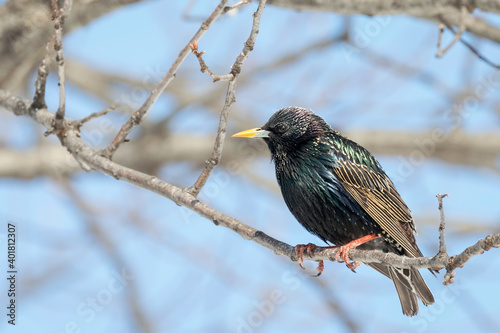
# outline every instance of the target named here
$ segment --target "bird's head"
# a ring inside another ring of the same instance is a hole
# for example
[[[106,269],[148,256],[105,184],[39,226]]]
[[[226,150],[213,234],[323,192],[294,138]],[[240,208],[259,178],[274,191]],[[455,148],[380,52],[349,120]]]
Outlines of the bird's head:
[[[306,143],[314,140],[330,128],[322,118],[316,115],[311,111],[307,109],[296,107],[287,107],[277,111],[268,121],[266,124],[259,128],[251,129],[234,134],[233,137],[261,138],[265,140],[274,158],[277,154],[286,153],[297,150]]]

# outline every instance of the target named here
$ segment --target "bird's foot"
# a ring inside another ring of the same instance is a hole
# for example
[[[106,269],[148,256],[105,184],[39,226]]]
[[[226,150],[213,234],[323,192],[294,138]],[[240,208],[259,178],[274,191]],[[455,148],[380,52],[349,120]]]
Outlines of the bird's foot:
[[[295,251],[298,257],[298,261],[299,265],[302,269],[306,269],[303,265],[303,256],[304,250],[308,255],[312,255],[312,251],[317,247],[315,244],[309,243],[306,245],[302,244],[296,245],[295,250]],[[324,270],[324,264],[323,260],[319,260],[317,269],[318,273],[315,276],[317,277],[321,275]]]
[[[305,268],[303,265],[303,254],[305,250],[308,255],[311,255],[313,249],[317,247],[315,244],[309,243],[307,245],[301,244],[296,245],[295,247],[295,251],[298,257],[298,261],[299,265],[302,269],[306,269]]]
[[[339,247],[339,249],[335,255],[335,259],[340,262],[342,261],[346,263],[346,266],[354,272],[355,272],[355,269],[359,267],[360,263],[359,261],[351,261],[349,257],[349,251],[353,249],[362,244],[379,237],[381,237],[373,234],[371,234],[354,240],[346,244]]]
[[[340,246],[339,249],[335,255],[335,259],[340,262],[345,262],[346,266],[354,272],[355,272],[355,269],[359,267],[360,263],[359,261],[352,261],[352,264],[348,255],[349,251],[353,248],[350,248],[346,245],[342,246]]]

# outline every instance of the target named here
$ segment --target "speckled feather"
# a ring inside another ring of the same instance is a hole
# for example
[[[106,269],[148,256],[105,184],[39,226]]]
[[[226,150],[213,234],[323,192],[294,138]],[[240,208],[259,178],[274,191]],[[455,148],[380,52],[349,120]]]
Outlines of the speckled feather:
[[[270,131],[269,137],[265,139],[275,163],[277,179],[287,206],[299,222],[310,232],[320,237],[323,241],[338,245],[344,245],[351,241],[370,234],[382,236],[359,246],[364,249],[375,249],[413,257],[422,257],[414,236],[415,228],[410,211],[377,160],[364,148],[335,131],[320,117],[305,109],[293,107],[278,110],[261,129]],[[402,269],[376,264],[369,265],[394,281],[405,315],[415,315],[419,309],[415,294],[426,304],[432,304],[434,300],[432,295],[417,269]]]

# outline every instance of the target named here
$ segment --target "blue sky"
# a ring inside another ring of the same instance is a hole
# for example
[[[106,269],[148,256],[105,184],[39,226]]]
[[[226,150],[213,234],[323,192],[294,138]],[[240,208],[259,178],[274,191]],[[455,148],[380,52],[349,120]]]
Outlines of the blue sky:
[[[155,332],[221,331],[226,332],[316,332],[349,331],[330,302],[341,304],[349,319],[357,323],[361,332],[388,332],[487,331],[500,324],[496,315],[500,309],[496,279],[500,271],[495,249],[473,260],[457,272],[456,283],[447,288],[441,284],[443,273],[436,278],[422,272],[436,298],[436,305],[421,309],[420,316],[410,319],[403,316],[392,282],[362,265],[355,275],[342,265],[327,262],[324,275],[315,282],[298,265],[207,221],[161,197],[96,172],[80,172],[70,179],[76,191],[93,210],[87,217],[55,180],[46,178],[32,180],[0,179],[0,221],[13,221],[18,227],[19,249],[19,332],[62,332],[79,329],[83,332],[136,332],[138,328],[130,312],[129,297],[134,298]],[[438,128],[451,132],[453,125],[445,115],[455,107],[452,97],[467,85],[478,86],[494,72],[458,43],[441,59],[435,58],[438,25],[404,16],[375,18],[353,16],[350,23],[354,45],[338,44],[306,54],[301,60],[275,69],[260,71],[238,87],[235,110],[230,120],[229,132],[243,130],[238,118],[255,127],[263,124],[276,109],[292,104],[313,109],[341,132],[369,130],[415,132]],[[64,49],[67,59],[77,60],[95,68],[141,81],[160,79],[201,23],[182,19],[185,3],[150,1],[119,9],[65,36]],[[490,232],[480,231],[465,235],[457,232],[459,223],[465,222],[498,229],[500,208],[497,204],[500,178],[497,170],[458,166],[427,158],[396,185],[415,217],[420,247],[426,256],[436,253],[439,217],[435,193],[449,193],[445,201],[449,252],[455,254]],[[252,174],[270,182],[271,187],[257,185],[243,173],[232,173],[220,167],[200,196],[210,205],[290,244],[321,242],[305,231],[287,210],[275,183],[273,166],[267,156],[247,162]],[[245,74],[315,42],[341,35],[345,17],[330,13],[302,12],[268,6],[264,13],[256,46],[242,69]],[[210,28],[199,44],[206,62],[216,73],[227,73],[250,31],[255,2],[233,15],[226,15]],[[494,75],[491,96],[479,100],[463,123],[462,130],[471,133],[497,132],[500,79]],[[28,150],[43,131],[29,120],[3,113],[0,125],[0,139],[9,147]],[[197,135],[215,133],[218,119],[195,102],[172,119],[169,131]],[[67,93],[67,116],[76,119],[108,107],[106,103],[69,85]],[[195,56],[189,56],[177,74],[177,80],[191,79],[192,85],[187,88],[194,99],[214,87],[209,76],[200,72]],[[201,170],[183,162],[162,168],[158,176],[177,185],[190,186]],[[161,119],[177,106],[174,98],[166,96],[147,114],[150,121]],[[499,46],[467,34],[466,38],[492,59],[498,58]],[[379,155],[379,159],[389,175],[395,179],[404,157]],[[88,230],[91,217],[116,251],[111,254]],[[192,17],[206,17],[217,3],[197,1],[190,12]],[[375,63],[375,54],[414,70],[410,73]],[[53,111],[57,104],[57,82],[49,79],[48,104]],[[115,94],[139,103],[144,93],[124,88]],[[89,320],[88,303],[92,297],[106,302]],[[131,274],[133,282],[120,288],[118,276],[123,269]],[[114,131],[120,128],[124,116],[111,116]],[[99,128],[104,120],[95,120],[86,130]],[[239,164],[244,156],[223,156]],[[308,263],[308,273],[314,272],[314,263]],[[0,244],[6,244],[2,226]],[[0,326],[4,332],[7,324],[2,319]],[[123,266],[117,265],[116,256],[122,259]],[[43,139],[56,144],[56,137]],[[492,24],[500,24],[498,18],[492,17]],[[5,281],[0,284],[0,290],[6,290]],[[98,142],[104,146],[109,136]]]

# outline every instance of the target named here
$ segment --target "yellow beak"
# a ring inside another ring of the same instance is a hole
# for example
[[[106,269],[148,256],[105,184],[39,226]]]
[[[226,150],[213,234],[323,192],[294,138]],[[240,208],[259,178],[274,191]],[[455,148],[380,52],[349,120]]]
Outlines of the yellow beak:
[[[251,129],[239,132],[231,136],[234,137],[238,137],[257,138],[268,138],[270,132],[266,130],[264,130],[260,128],[253,128],[255,129]]]

